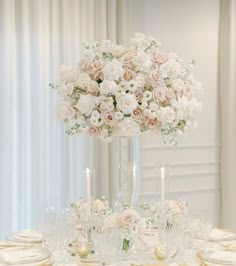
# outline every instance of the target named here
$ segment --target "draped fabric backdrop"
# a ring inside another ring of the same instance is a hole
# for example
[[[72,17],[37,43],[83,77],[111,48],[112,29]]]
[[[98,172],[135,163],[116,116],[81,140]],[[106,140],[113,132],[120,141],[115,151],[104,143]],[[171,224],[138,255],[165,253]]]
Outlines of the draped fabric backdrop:
[[[40,222],[44,207],[60,200],[67,204],[83,195],[84,181],[82,174],[86,167],[95,167],[97,174],[99,194],[109,195],[111,186],[109,182],[109,151],[112,147],[95,143],[91,138],[84,136],[78,138],[66,136],[61,122],[56,118],[55,109],[59,99],[54,91],[50,90],[48,86],[49,82],[56,80],[60,63],[76,64],[79,59],[83,41],[101,40],[109,38],[116,42],[118,37],[117,26],[118,17],[117,13],[118,7],[115,0],[68,0],[39,0],[0,0],[0,73],[1,77],[0,114],[1,135],[0,140],[1,151],[0,156],[0,237],[9,232],[36,225]],[[101,176],[100,169],[107,169]],[[119,5],[122,9],[123,1],[119,1]],[[99,163],[94,159],[99,156]]]
[[[236,158],[236,116],[235,118],[236,110],[236,0],[221,0],[221,20],[220,43],[220,88],[221,110],[222,146],[221,157],[221,166],[222,206],[222,210],[221,214],[223,226],[236,229],[236,206],[235,208],[236,200],[236,166],[235,162]]]

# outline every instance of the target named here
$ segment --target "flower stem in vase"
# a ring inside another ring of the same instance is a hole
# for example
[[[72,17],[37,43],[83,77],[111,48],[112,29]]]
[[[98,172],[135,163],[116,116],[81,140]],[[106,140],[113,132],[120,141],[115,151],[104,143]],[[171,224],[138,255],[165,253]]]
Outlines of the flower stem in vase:
[[[124,238],[123,240],[122,249],[124,251],[127,253],[130,247],[130,240]]]

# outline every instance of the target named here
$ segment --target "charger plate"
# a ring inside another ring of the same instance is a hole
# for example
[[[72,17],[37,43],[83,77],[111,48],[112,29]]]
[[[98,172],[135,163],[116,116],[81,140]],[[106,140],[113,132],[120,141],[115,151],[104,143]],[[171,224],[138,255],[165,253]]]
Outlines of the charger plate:
[[[15,248],[10,248],[3,250],[0,251],[0,261],[3,261],[5,264],[10,265],[25,265],[29,264],[38,265],[39,262],[43,262],[48,260],[51,256],[51,253],[46,249],[39,247],[26,248],[18,247],[13,247]]]

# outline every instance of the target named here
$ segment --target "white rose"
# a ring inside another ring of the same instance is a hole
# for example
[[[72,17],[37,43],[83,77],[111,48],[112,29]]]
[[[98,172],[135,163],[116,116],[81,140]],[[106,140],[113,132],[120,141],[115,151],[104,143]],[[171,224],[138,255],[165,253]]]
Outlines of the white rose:
[[[113,61],[107,63],[103,69],[102,72],[104,74],[104,78],[108,80],[117,80],[122,76],[124,71],[122,67],[122,63],[119,61],[115,59],[111,60]]]
[[[92,59],[94,59],[96,55],[95,54],[92,50],[88,49],[86,49],[83,54],[83,59],[87,61],[91,61],[90,62],[94,60]]]
[[[140,107],[143,111],[144,110],[148,107],[148,103],[145,101],[143,102],[142,103]]]
[[[67,84],[62,84],[58,87],[57,88],[58,93],[64,97],[66,98],[72,94],[74,89],[74,83],[65,83]]]
[[[126,118],[119,123],[120,133],[121,136],[137,136],[140,132],[140,127],[138,123],[136,122],[131,118]]]
[[[181,72],[181,67],[180,63],[179,63],[174,59],[170,59],[165,63],[161,65],[159,69],[160,73],[163,78],[174,78],[178,76]]]
[[[88,83],[91,79],[89,75],[90,74],[84,73],[80,73],[78,78],[76,82],[77,86],[83,89],[85,89],[87,87]]]
[[[100,199],[97,199],[93,201],[92,204],[92,211],[95,212],[100,212],[106,209],[106,208],[104,204]]]
[[[134,34],[134,37],[130,39],[130,45],[139,46],[143,45],[142,44],[143,42],[144,44],[146,40],[145,39],[145,35],[143,33],[137,32]]]
[[[163,123],[161,124],[173,123],[176,118],[176,113],[172,107],[168,106],[166,107],[161,107],[160,110],[160,121]]]
[[[85,95],[81,94],[80,97],[80,98],[76,106],[81,113],[87,115],[85,116],[89,116],[96,106],[95,100],[94,97],[96,98],[95,96],[89,95]]]
[[[172,85],[171,83],[173,89],[177,91],[181,91],[185,88],[185,84],[183,80],[179,79],[176,79],[172,81]]]
[[[123,112],[125,114],[130,114],[134,111],[138,104],[136,100],[136,98],[134,94],[126,94],[117,99],[117,108]]]
[[[133,209],[125,209],[120,215],[118,219],[119,221],[120,226],[125,228],[129,228],[130,229],[136,227],[140,219],[140,216],[138,212],[137,212]]]
[[[144,113],[144,115],[150,119],[155,119],[157,117],[157,113],[155,112],[153,112],[149,109],[145,109],[143,113]]]
[[[143,52],[139,52],[132,60],[133,64],[137,66],[138,68],[142,69],[146,68],[150,65],[151,61],[150,60],[150,56],[147,54]]]
[[[57,110],[57,115],[60,119],[65,120],[70,120],[74,118],[75,116],[75,111],[68,102],[62,102],[58,105]]]
[[[101,46],[101,47],[104,52],[109,52],[111,47],[111,40],[103,40]]]
[[[104,112],[110,112],[114,110],[114,105],[112,101],[108,101],[106,102],[102,102],[100,106],[101,110]]]
[[[138,74],[135,79],[138,85],[138,87],[144,87],[145,83],[145,79],[143,74]]]
[[[65,65],[61,65],[60,70],[60,77],[63,82],[73,82],[77,79],[78,73],[78,72],[74,67]]]
[[[118,45],[112,44],[111,52],[113,56],[118,57],[123,56],[121,55],[125,52],[125,48],[121,45]]]
[[[159,109],[159,105],[157,103],[153,102],[152,101],[149,105],[150,110],[155,111],[157,111]]]
[[[100,83],[99,88],[101,94],[106,95],[115,91],[117,87],[117,86],[116,82],[108,80],[104,80],[104,81]]]

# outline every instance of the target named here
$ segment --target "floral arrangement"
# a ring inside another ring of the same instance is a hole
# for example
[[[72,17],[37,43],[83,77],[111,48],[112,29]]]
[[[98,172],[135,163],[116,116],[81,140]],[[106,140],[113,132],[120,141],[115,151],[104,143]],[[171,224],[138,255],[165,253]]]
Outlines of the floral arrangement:
[[[103,231],[104,230],[109,230],[117,228],[122,230],[124,231],[122,239],[122,250],[126,252],[128,252],[129,248],[130,248],[133,235],[137,233],[139,226],[140,221],[140,217],[139,213],[135,210],[131,208],[128,208],[118,213],[114,213],[107,217],[104,221]]]
[[[115,44],[108,40],[101,42],[94,42],[85,46],[85,50],[81,62],[76,66],[70,66],[62,65],[59,80],[55,83],[49,84],[63,97],[57,109],[58,116],[67,124],[67,134],[76,135],[85,132],[106,141],[110,141],[117,136],[136,136],[142,133],[149,132],[161,134],[166,142],[173,143],[180,136],[187,133],[195,123],[194,118],[196,112],[200,111],[202,105],[197,99],[197,95],[202,89],[201,84],[195,80],[192,73],[194,68],[194,61],[185,62],[175,54],[165,52],[161,47],[160,42],[141,33],[137,33],[130,39],[128,47]]]
[[[127,208],[129,209],[124,209],[124,210],[118,213],[114,213],[107,217],[104,222],[104,230],[115,228],[120,228],[136,231],[138,227],[140,219],[140,217],[139,213],[135,210],[131,208]]]
[[[104,218],[112,213],[112,210],[110,209],[108,200],[106,198],[102,197],[103,198],[91,200],[91,215],[99,217],[104,217]],[[88,213],[88,203],[86,199],[82,198],[77,202],[71,204],[71,206],[75,213],[76,218],[80,221],[83,221],[87,219]]]
[[[180,224],[186,216],[188,213],[189,208],[187,202],[183,201],[166,200],[165,203],[164,210],[162,209],[161,202],[151,203],[152,204],[146,203],[142,203],[141,208],[147,213],[148,217],[147,221],[150,223],[151,220],[153,224],[154,223],[156,222],[158,223],[163,222],[163,218],[167,226],[172,226],[176,224]]]

